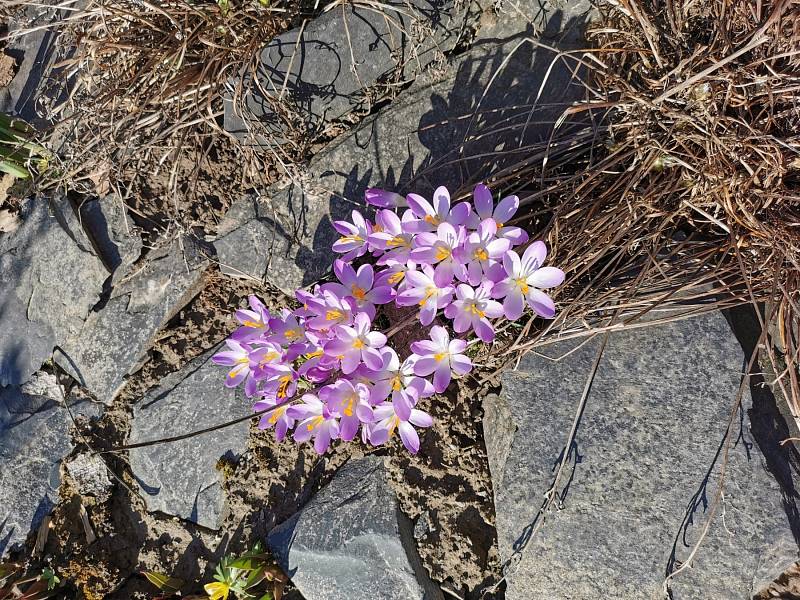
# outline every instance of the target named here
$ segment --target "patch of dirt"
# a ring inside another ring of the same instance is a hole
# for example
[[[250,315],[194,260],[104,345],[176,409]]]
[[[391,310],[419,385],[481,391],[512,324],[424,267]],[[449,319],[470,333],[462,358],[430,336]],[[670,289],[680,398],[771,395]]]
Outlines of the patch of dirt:
[[[16,71],[16,62],[14,58],[1,52],[0,54],[0,87],[8,86],[14,78]]]
[[[253,160],[247,152],[227,137],[217,135],[204,142],[189,144],[170,153],[170,159],[159,165],[154,159],[134,173],[110,174],[113,180],[111,188],[120,189],[119,180],[126,182],[123,186],[127,191],[124,202],[130,207],[133,218],[143,229],[156,235],[168,228],[177,226],[185,231],[193,231],[201,238],[214,235],[221,220],[233,202],[241,198],[258,182],[259,188],[268,185],[277,179],[277,171],[259,163],[260,173],[253,173]]]

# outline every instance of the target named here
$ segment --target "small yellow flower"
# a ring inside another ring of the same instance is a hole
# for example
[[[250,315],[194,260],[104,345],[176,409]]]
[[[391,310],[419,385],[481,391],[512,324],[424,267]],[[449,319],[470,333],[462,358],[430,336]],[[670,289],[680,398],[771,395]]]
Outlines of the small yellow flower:
[[[211,600],[227,600],[230,591],[230,587],[227,583],[219,582],[214,582],[205,585],[204,587],[205,591]]]

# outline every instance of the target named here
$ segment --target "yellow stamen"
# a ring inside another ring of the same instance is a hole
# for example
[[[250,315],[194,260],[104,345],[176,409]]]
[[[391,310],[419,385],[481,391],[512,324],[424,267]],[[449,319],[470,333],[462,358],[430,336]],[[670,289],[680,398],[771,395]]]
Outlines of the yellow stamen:
[[[326,313],[325,319],[329,321],[341,319],[343,315],[344,314],[340,311],[336,310],[328,310]]]
[[[322,423],[324,419],[322,416],[319,416],[315,418],[307,425],[307,430],[310,431],[317,427]]]
[[[478,316],[482,318],[485,316],[485,312],[484,312],[479,309],[475,303],[469,305],[468,312],[469,312]]]
[[[358,349],[360,349],[364,347],[364,342],[359,338],[357,338],[353,343],[353,348]]]
[[[529,286],[524,278],[518,278],[515,282],[518,287],[519,287],[523,294],[527,294],[529,290]]]
[[[236,360],[237,365],[238,364],[246,364],[249,362],[249,358],[247,357],[242,357]]]
[[[278,398],[285,398],[287,395],[287,391],[288,387],[292,380],[292,375],[287,375],[280,378],[279,381],[281,382],[278,388],[277,395]]]
[[[388,279],[388,283],[392,285],[396,284],[403,280],[405,275],[405,271],[398,271],[390,276]]]
[[[345,401],[346,402],[343,409],[343,414],[349,417],[353,415],[353,406],[357,398],[355,394],[351,394]]]
[[[499,230],[504,227],[504,223],[499,223],[499,221],[496,225],[497,230]]]
[[[440,218],[436,215],[426,215],[423,220],[426,222],[435,226],[438,226],[441,222]]]
[[[367,291],[362,288],[354,284],[351,288],[351,292],[353,297],[362,302],[365,298],[366,292]]]
[[[277,352],[271,351],[266,354],[259,363],[262,365],[266,364],[276,359],[280,356]]]
[[[418,302],[421,307],[422,306],[428,302],[428,300],[436,294],[436,288],[433,286],[428,286],[426,289],[426,293],[422,300]]]
[[[441,261],[447,259],[451,256],[451,249],[447,247],[443,246],[439,246],[437,249],[435,257],[436,257],[436,260]]]
[[[396,415],[391,418],[389,425],[389,432],[388,432],[390,437],[394,434],[395,430],[399,424],[399,419]]]
[[[378,233],[383,232],[384,229],[383,228],[380,224],[376,223],[372,225],[372,232],[374,233]]]
[[[286,339],[290,341],[298,338],[302,335],[302,331],[298,329],[287,329],[284,335],[285,335]]]
[[[259,321],[254,321],[246,320],[241,323],[241,324],[246,327],[251,328],[259,328],[263,327],[263,323]]]
[[[440,362],[447,356],[448,356],[448,353],[436,353],[434,356],[435,361]]]
[[[338,242],[363,242],[363,238],[362,238],[358,235],[352,234],[354,235],[349,235],[341,237]]]
[[[399,235],[387,241],[387,246],[395,248],[398,247],[406,247],[410,245],[409,241],[402,237]]]
[[[398,375],[392,379],[392,389],[395,391],[401,391],[403,388],[401,377]]]
[[[269,419],[269,423],[274,425],[280,417],[284,414],[287,407],[283,406],[274,410]]]
[[[478,260],[487,260],[488,258],[488,252],[483,248],[479,248],[475,250],[474,255]]]
[[[321,348],[313,352],[309,353],[308,353],[304,355],[306,359],[309,359],[317,357],[322,355],[323,354],[323,350]]]

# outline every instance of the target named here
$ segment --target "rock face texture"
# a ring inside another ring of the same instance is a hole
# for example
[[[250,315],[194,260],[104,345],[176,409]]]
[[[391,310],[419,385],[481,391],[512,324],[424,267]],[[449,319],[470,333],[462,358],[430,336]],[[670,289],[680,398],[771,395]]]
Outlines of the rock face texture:
[[[108,272],[95,252],[68,200],[64,198],[35,197],[28,200],[22,208],[22,224],[13,232],[0,234],[0,386],[22,384],[52,355],[55,345],[62,345],[79,331],[91,308],[97,303]]]
[[[112,197],[101,199],[90,199],[80,204],[79,215],[82,222],[94,241],[101,257],[108,268],[118,278],[140,257],[143,245],[142,240],[132,222],[125,212],[124,206]]]
[[[380,82],[396,85],[415,76],[455,47],[466,15],[466,10],[455,8],[452,1],[412,0],[408,2],[390,1],[377,9],[363,5],[341,5],[320,15],[305,26],[277,36],[262,50],[260,65],[256,74],[258,85],[247,82],[245,100],[250,118],[258,119],[260,127],[271,134],[271,139],[279,138],[286,132],[284,123],[287,118],[295,124],[301,119],[309,128],[317,129],[367,104],[367,92]],[[226,105],[225,124],[227,130],[241,134],[246,133],[245,123],[237,114],[233,101]],[[276,100],[280,96],[279,109],[286,114],[277,115],[265,94]]]
[[[20,19],[11,18],[7,26],[12,37],[2,53],[16,60],[16,75],[7,86],[0,87],[0,112],[10,113],[32,122],[38,117],[37,102],[46,90],[48,76],[53,72],[53,65],[58,59],[59,48],[57,44],[58,27],[47,28],[65,16],[58,9],[46,8],[47,1],[34,6],[28,6]],[[30,29],[35,31],[21,35],[12,35],[22,29]]]
[[[245,421],[234,426],[163,446],[159,445],[130,450],[130,464],[148,509],[180,517],[212,529],[217,529],[223,516],[224,495],[219,483],[220,474],[216,467],[220,458],[235,462],[246,447],[249,424]],[[134,408],[130,443],[178,435],[218,424],[248,413],[252,408],[241,391],[223,387],[224,368],[213,364],[209,358],[220,349],[215,348],[164,379],[161,385],[148,393]]]
[[[537,519],[544,495],[551,486],[587,378],[601,342],[595,339],[558,362],[530,354],[523,359],[517,371],[504,374],[501,396],[487,399],[484,426],[495,493],[499,547],[503,560],[520,561],[508,574],[507,600],[530,598],[663,598],[663,579],[686,560],[712,512],[724,467],[724,503],[718,508],[692,568],[685,570],[669,582],[673,599],[751,597],[798,558],[798,502],[789,464],[788,449],[781,447],[780,416],[772,398],[755,386],[754,399],[748,388],[726,438],[726,428],[746,366],[743,350],[722,314],[717,313],[667,325],[612,334],[603,354],[558,489],[564,508],[548,513],[542,524]],[[560,356],[576,345],[567,343],[543,349],[549,358]]]
[[[60,482],[60,462],[72,448],[69,432],[71,421],[64,405],[64,394],[54,375],[38,372],[24,386],[11,386],[0,388],[0,557],[7,550],[24,541],[29,532],[36,529],[58,500],[58,489]],[[73,405],[72,410],[81,413],[92,408],[87,405]]]
[[[395,494],[389,487],[381,458],[367,457],[362,459],[352,460],[339,470],[330,484],[318,492],[304,509],[269,533],[268,543],[278,561],[306,599],[348,598],[353,600],[410,599],[442,600],[442,593],[430,580],[423,568],[414,545],[413,524],[400,512]]]
[[[156,333],[170,319],[198,292],[203,281],[203,273],[208,264],[200,248],[189,239],[177,240],[151,253],[145,265],[133,268],[122,277],[114,276],[117,281],[112,290],[108,302],[96,312],[92,313],[81,328],[64,343],[62,352],[57,353],[56,360],[61,367],[104,402],[110,402],[123,386],[126,375],[138,368]]]
[[[330,246],[337,236],[331,222],[349,218],[352,209],[364,210],[363,193],[369,185],[405,192],[429,193],[439,185],[448,185],[451,191],[478,181],[512,161],[532,157],[531,145],[549,137],[551,123],[578,94],[578,85],[571,85],[571,73],[562,63],[553,63],[556,53],[522,44],[515,38],[510,41],[487,40],[443,68],[442,78],[434,82],[419,79],[384,109],[314,156],[303,175],[286,188],[272,187],[258,198],[248,197],[233,206],[220,225],[215,245],[223,272],[233,276],[263,279],[288,292],[318,280],[330,267],[331,259],[320,260],[319,256],[329,256]],[[547,25],[554,38],[544,41],[565,46],[578,43],[585,12],[584,6],[569,15],[555,14]],[[498,36],[508,30],[508,23],[495,25]]]

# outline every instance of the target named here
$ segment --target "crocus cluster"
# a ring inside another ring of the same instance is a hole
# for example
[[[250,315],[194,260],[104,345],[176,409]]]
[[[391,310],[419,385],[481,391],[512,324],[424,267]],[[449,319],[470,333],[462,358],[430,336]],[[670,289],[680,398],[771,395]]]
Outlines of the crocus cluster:
[[[523,314],[526,304],[540,317],[553,318],[556,306],[544,290],[562,283],[565,275],[560,269],[542,266],[547,252],[543,242],[528,243],[526,231],[508,224],[518,209],[518,197],[509,195],[496,205],[486,185],[476,186],[472,202],[452,203],[446,187],[437,188],[431,202],[415,193],[404,196],[373,188],[366,192],[366,203],[378,207],[373,222],[354,210],[351,221],[336,221],[333,226],[341,236],[331,248],[342,256],[332,264],[336,280],[295,293],[301,308],[271,314],[259,299],[251,295],[248,308],[235,312],[240,325],[213,360],[229,368],[224,384],[231,388],[241,384],[261,415],[260,428],[273,428],[280,441],[292,430],[296,442],[313,441],[316,452],[323,454],[334,440],[350,441],[359,436],[364,443],[380,446],[397,432],[407,450],[416,454],[420,445],[417,429],[432,426],[431,416],[419,408],[420,400],[445,391],[454,376],[463,376],[473,368],[466,353],[469,334],[488,344],[494,340],[496,322],[503,318],[513,321]],[[392,302],[429,329],[429,338],[410,343],[410,353],[402,359],[374,323],[381,306]],[[514,248],[527,245],[521,255]],[[448,323],[456,336],[449,335]]]

